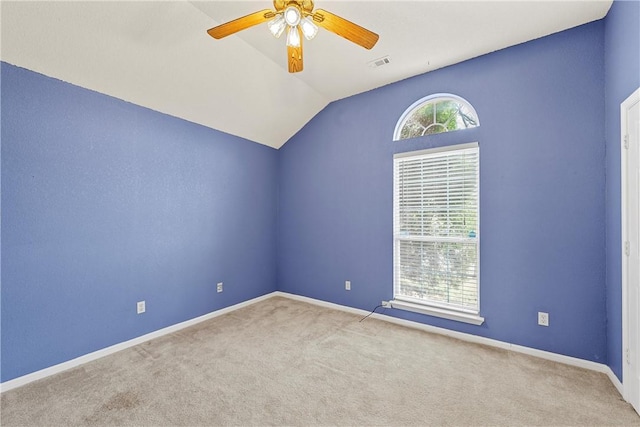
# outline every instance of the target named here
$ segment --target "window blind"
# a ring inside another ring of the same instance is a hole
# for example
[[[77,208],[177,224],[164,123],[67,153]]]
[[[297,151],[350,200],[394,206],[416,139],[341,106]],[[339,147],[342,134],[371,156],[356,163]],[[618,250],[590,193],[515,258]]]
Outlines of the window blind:
[[[445,149],[397,155],[394,161],[394,299],[475,313],[479,313],[479,273],[479,152],[476,143]]]

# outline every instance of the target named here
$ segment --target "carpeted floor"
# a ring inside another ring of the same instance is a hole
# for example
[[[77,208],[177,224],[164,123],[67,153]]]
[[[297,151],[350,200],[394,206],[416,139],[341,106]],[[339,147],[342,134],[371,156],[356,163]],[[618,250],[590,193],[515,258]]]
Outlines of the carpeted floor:
[[[369,318],[360,323],[360,316],[278,297],[274,297],[248,307],[123,351],[65,372],[2,394],[0,419],[2,426],[103,425],[189,426],[206,425],[454,425],[459,426],[494,425],[640,425],[640,418],[622,399],[605,375],[502,350],[447,338]]]

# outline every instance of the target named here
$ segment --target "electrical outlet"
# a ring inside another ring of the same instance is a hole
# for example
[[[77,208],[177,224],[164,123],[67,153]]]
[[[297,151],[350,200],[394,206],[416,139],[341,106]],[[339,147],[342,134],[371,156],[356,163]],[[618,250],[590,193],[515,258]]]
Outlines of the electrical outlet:
[[[219,282],[218,284],[217,282],[217,293],[219,293],[223,292],[223,282]]]
[[[351,282],[349,281],[345,281],[345,290],[350,291],[351,289]]]
[[[387,308],[392,308],[391,303],[390,301],[384,301],[383,299],[382,304],[381,302],[382,307]]]
[[[145,301],[141,301],[137,302],[137,314],[141,314],[145,312],[146,310],[146,306]]]
[[[545,326],[549,326],[549,314],[545,312],[538,312],[538,325]]]

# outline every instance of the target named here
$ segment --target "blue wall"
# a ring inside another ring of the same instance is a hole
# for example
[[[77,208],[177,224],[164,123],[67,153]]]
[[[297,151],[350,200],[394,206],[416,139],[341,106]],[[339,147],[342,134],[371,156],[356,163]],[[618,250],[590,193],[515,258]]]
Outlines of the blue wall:
[[[144,334],[276,290],[277,154],[276,150],[2,63],[2,119],[1,136],[2,222],[1,381],[5,381]],[[135,311],[138,300],[146,300],[147,312],[138,316]],[[224,293],[216,294],[215,284],[224,280]]]
[[[392,162],[394,153],[463,142],[479,141],[481,163],[481,314],[487,319],[484,325],[476,326],[390,309],[389,315],[598,362],[606,362],[605,241],[604,52],[604,23],[600,21],[461,63],[330,104],[280,150],[280,179],[278,261],[278,285],[281,290],[368,310],[392,297]],[[482,125],[477,129],[392,143],[395,122],[409,105],[423,96],[446,91],[464,97],[476,108]],[[537,326],[537,310],[550,312],[550,327]],[[344,291],[344,280],[352,280],[352,291]]]
[[[608,353],[607,362],[618,378],[622,380],[622,294],[621,271],[621,186],[620,165],[621,157],[620,146],[621,142],[620,127],[620,104],[640,86],[640,1],[615,1],[612,6],[605,20],[605,76],[606,154],[606,265],[607,312],[608,316],[607,333],[608,342],[607,347]]]

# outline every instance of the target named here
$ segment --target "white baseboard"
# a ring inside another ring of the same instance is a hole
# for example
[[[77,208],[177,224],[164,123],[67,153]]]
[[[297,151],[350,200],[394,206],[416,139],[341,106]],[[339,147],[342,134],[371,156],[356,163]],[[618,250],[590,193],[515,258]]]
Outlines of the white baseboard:
[[[371,317],[388,322],[429,332],[447,336],[469,342],[491,346],[524,354],[564,364],[599,372],[606,374],[621,395],[623,395],[621,383],[611,369],[607,365],[591,361],[532,348],[518,345],[483,337],[451,330],[402,319],[376,313],[373,313]],[[364,316],[370,313],[370,311],[363,310],[315,299],[307,297],[277,291],[270,295],[276,296],[280,296],[324,307],[331,308]]]
[[[621,396],[624,398],[624,391],[622,383],[611,369],[611,368],[607,366],[605,372],[605,373],[608,377]]]
[[[212,312],[144,335],[133,339],[110,346],[105,348],[56,365],[22,376],[6,382],[0,383],[0,394],[7,391],[50,376],[84,364],[153,339],[166,335],[199,323],[228,313],[264,300],[273,297],[271,293],[227,307]]]
[[[279,296],[320,306],[364,316],[368,315],[370,311],[350,307],[311,298],[278,291],[271,293],[188,320],[144,335],[79,357],[14,379],[0,384],[0,393],[7,391],[67,370],[120,351],[142,343],[228,313],[276,296]],[[491,346],[529,355],[544,359],[599,372],[606,374],[620,394],[623,395],[623,386],[611,369],[606,365],[599,363],[500,341],[397,318],[385,315],[374,313],[371,317],[392,323],[451,337],[465,341]]]

